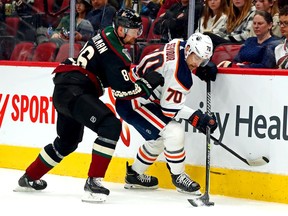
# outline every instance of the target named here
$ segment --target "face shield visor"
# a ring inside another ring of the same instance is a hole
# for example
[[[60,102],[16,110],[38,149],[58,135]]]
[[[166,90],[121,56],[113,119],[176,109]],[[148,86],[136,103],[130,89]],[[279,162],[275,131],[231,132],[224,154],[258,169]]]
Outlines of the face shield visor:
[[[129,36],[136,38],[138,38],[143,32],[143,27],[142,25],[138,28],[128,28],[124,27],[124,33],[128,35]]]
[[[198,66],[203,67],[207,65],[209,61],[209,59],[204,59],[200,57],[195,53],[196,54],[192,56],[193,58],[192,57],[193,60]]]

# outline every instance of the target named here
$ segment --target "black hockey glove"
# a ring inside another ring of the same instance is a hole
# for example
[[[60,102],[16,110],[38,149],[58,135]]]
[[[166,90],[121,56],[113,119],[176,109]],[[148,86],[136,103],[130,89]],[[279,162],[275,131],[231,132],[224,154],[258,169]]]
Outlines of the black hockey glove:
[[[136,81],[137,84],[139,84],[146,94],[145,98],[149,98],[153,91],[153,90],[159,86],[163,86],[164,84],[164,77],[159,73],[155,71],[149,71],[151,72],[146,72],[141,78]]]
[[[163,86],[164,84],[164,77],[159,73],[155,71],[147,71],[147,72],[143,74],[142,78],[143,78],[152,86],[153,90],[159,86]]]
[[[218,125],[216,121],[216,118],[214,114],[211,116],[210,116],[207,114],[203,114],[201,110],[196,110],[192,115],[188,120],[188,121],[190,124],[201,132],[205,134],[206,134],[206,128],[207,126],[211,128],[210,129],[211,134],[215,131]]]
[[[198,67],[196,70],[196,71],[195,75],[199,77],[202,80],[207,82],[208,81],[214,81],[216,80],[216,76],[218,71],[217,65],[210,61],[209,61],[207,65],[203,67]]]

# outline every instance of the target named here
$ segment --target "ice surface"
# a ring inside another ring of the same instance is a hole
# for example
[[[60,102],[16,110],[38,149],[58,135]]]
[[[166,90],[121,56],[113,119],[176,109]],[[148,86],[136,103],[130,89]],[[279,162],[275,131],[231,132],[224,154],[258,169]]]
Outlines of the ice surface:
[[[0,216],[8,215],[11,216],[17,215],[26,216],[42,216],[46,215],[55,216],[65,215],[66,216],[75,215],[88,216],[111,215],[115,216],[122,215],[132,216],[141,215],[155,215],[159,213],[165,215],[181,216],[186,214],[197,216],[207,215],[211,216],[216,215],[225,215],[234,216],[239,215],[243,216],[260,215],[287,215],[288,211],[288,205],[284,204],[257,201],[245,199],[239,199],[221,196],[210,195],[210,201],[215,202],[215,206],[207,207],[194,207],[186,200],[193,198],[193,196],[176,192],[176,190],[159,189],[150,191],[146,190],[130,190],[124,189],[123,184],[107,182],[103,182],[103,185],[110,189],[110,193],[106,202],[101,204],[94,204],[82,202],[81,198],[84,192],[83,188],[86,179],[46,174],[43,178],[47,181],[48,186],[44,191],[31,193],[23,192],[12,192],[17,185],[18,179],[23,175],[23,171],[0,168],[0,177],[1,181],[0,188]]]

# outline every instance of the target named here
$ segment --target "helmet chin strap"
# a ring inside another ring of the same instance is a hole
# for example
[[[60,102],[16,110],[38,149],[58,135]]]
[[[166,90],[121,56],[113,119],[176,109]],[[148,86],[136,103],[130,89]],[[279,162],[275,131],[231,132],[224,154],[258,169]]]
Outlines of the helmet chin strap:
[[[187,59],[188,55],[185,49],[184,52],[185,62]]]
[[[189,56],[190,55],[194,52],[190,52],[186,50],[185,49],[184,54],[185,59],[186,61]]]
[[[190,50],[189,52],[190,48],[188,50],[185,46],[184,51],[184,56],[186,61],[188,57],[192,52]]]
[[[127,44],[124,42],[125,37],[126,39],[127,34],[126,33],[124,37],[120,37],[118,34],[118,36],[120,40],[123,44]]]
[[[117,36],[121,42],[122,44],[126,44],[124,41],[125,37],[126,38],[127,35],[126,32],[124,37],[120,37],[117,30],[115,28],[114,30]]]

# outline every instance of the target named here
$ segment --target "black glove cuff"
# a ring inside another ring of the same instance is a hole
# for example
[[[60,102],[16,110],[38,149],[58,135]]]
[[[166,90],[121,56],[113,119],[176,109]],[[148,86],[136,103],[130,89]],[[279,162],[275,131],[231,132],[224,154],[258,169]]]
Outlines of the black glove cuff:
[[[145,94],[144,98],[147,99],[149,98],[153,90],[152,86],[150,85],[148,81],[143,78],[139,78],[136,82],[141,88],[142,90]]]

